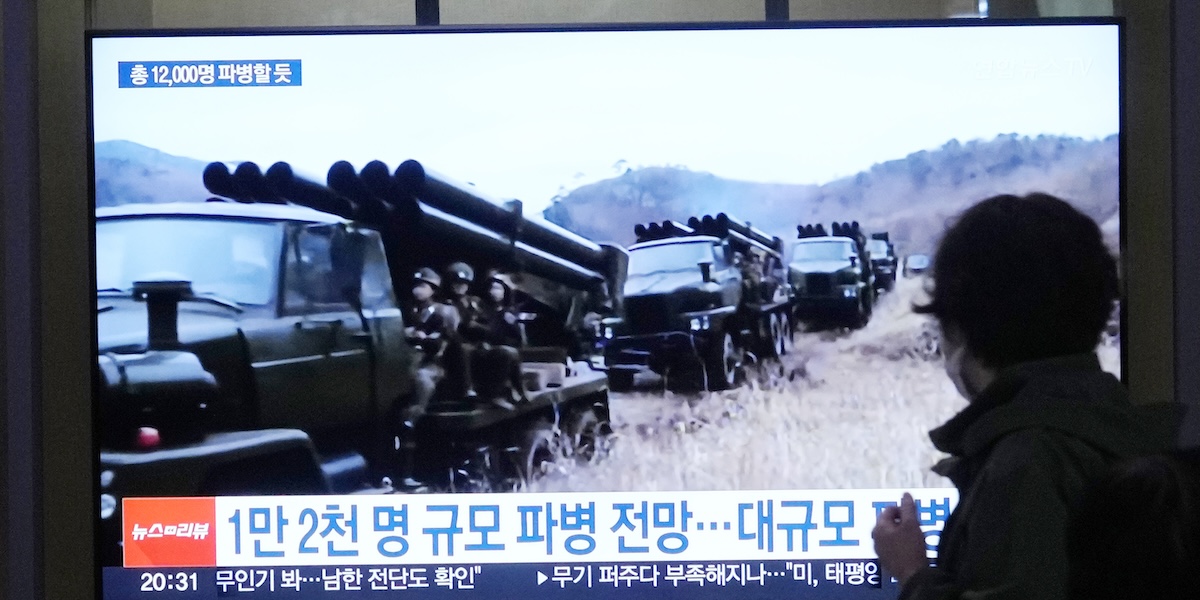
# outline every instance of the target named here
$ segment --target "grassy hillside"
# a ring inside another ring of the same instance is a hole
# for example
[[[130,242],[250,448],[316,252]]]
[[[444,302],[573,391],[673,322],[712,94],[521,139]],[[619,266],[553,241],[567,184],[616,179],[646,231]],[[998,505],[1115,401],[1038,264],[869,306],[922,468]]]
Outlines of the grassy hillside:
[[[789,185],[736,181],[674,167],[649,167],[629,170],[619,177],[584,186],[560,197],[545,212],[545,218],[593,239],[632,243],[634,224],[725,211],[787,239],[794,236],[794,226],[801,223],[857,220],[873,231],[888,230],[902,253],[931,252],[947,220],[976,200],[1002,193],[1046,192],[1068,199],[1100,223],[1107,223],[1115,250],[1119,187],[1117,137],[1094,141],[1053,136],[1025,137],[1002,135],[990,140],[950,141],[938,149],[918,151],[904,158],[873,165],[858,174],[821,185]]]

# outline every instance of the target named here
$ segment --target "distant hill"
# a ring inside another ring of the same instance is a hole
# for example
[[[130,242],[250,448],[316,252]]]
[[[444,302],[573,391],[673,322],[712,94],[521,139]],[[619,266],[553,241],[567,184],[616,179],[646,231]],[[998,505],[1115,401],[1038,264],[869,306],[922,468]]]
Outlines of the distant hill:
[[[1068,199],[1103,225],[1113,249],[1117,248],[1118,182],[1118,145],[1116,135],[1098,141],[1054,136],[1022,137],[1004,134],[991,140],[949,141],[938,149],[918,151],[903,158],[876,164],[857,174],[820,185],[778,184],[733,180],[676,166],[627,169],[622,175],[575,189],[556,198],[543,217],[595,241],[612,241],[625,245],[633,243],[633,225],[725,211],[788,240],[799,223],[857,220],[872,231],[889,231],[902,253],[931,252],[947,220],[978,199],[1001,193],[1044,191]],[[208,161],[176,156],[128,141],[111,141],[95,144],[97,206],[109,206],[138,202],[204,201],[209,195],[202,182],[202,172]]]
[[[95,147],[96,167],[96,206],[113,206],[122,204],[185,201],[203,201],[210,196],[202,183],[202,173],[208,162],[189,158],[175,156],[128,141],[119,140],[97,143]]]
[[[561,196],[544,212],[544,218],[595,240],[632,244],[634,224],[667,219],[686,220],[689,216],[726,212],[786,239],[793,237],[798,223],[857,220],[872,231],[888,231],[902,253],[931,252],[947,220],[977,200],[997,194],[1042,191],[1065,198],[1104,226],[1114,250],[1117,246],[1116,231],[1119,193],[1118,146],[1116,135],[1096,141],[1054,136],[1022,137],[1004,134],[991,140],[949,141],[938,149],[918,151],[903,158],[874,165],[858,174],[821,185],[775,184],[730,180],[677,167],[649,167],[629,170],[617,177],[584,186]]]

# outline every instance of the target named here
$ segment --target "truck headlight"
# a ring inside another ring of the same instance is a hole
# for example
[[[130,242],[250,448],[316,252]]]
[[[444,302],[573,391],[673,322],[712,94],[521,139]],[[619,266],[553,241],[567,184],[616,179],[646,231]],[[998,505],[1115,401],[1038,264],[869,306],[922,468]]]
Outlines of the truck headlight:
[[[709,316],[702,316],[700,317],[695,317],[690,320],[690,329],[693,331],[698,331],[707,330],[710,325]]]
[[[856,290],[853,288],[843,288],[843,296],[846,298],[854,298],[856,295]]]

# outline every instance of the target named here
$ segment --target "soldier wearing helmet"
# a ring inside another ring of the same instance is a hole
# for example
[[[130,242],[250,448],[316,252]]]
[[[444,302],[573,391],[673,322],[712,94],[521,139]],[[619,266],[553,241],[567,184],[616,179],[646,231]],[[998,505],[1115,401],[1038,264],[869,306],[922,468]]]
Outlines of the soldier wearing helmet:
[[[441,352],[444,345],[444,338],[447,328],[445,317],[434,300],[435,295],[441,286],[441,278],[433,269],[423,268],[414,274],[412,291],[414,304],[407,322],[411,324],[406,329],[406,337],[416,346],[422,349],[427,360],[434,360]]]
[[[470,289],[474,282],[474,271],[471,266],[463,262],[457,262],[450,265],[445,273],[444,280],[448,283],[446,297],[447,303],[456,309],[458,320],[455,329],[460,330],[467,324],[477,318],[481,310],[480,298],[470,294]]]
[[[445,359],[447,371],[458,376],[457,392],[468,398],[476,397],[471,360],[474,349],[471,339],[465,335],[468,331],[471,323],[477,319],[480,313],[480,302],[478,298],[470,294],[470,288],[474,280],[474,268],[463,262],[455,262],[448,266],[443,278],[446,283],[445,306],[447,315],[448,343]]]
[[[474,353],[474,361],[480,368],[493,403],[505,409],[513,409],[511,401],[527,402],[521,371],[521,358],[518,348],[522,343],[520,324],[513,307],[513,285],[511,279],[500,273],[490,273],[487,282],[487,292],[478,315],[468,326],[468,336],[478,341]]]

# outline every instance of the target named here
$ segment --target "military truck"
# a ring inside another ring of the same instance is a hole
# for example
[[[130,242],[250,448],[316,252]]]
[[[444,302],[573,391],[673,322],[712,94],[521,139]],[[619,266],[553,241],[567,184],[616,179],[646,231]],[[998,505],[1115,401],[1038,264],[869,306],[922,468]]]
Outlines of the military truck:
[[[894,288],[899,268],[899,260],[895,252],[895,247],[890,241],[888,232],[873,232],[868,241],[868,251],[871,256],[871,261],[875,276],[875,288],[877,293],[890,291]]]
[[[296,176],[286,163],[276,163],[265,174],[253,163],[242,163],[233,174],[220,162],[205,169],[205,184],[217,197],[205,203],[146,204],[96,209],[98,348],[96,379],[100,428],[101,512],[108,562],[117,565],[122,497],[245,494],[369,493],[418,490],[509,490],[535,476],[561,446],[587,458],[608,433],[608,383],[604,372],[589,367],[586,315],[618,311],[627,256],[621,247],[598,245],[551,225],[524,219],[518,201],[503,205],[408,160],[393,173],[377,161],[358,173],[347,163],[335,164],[325,186]],[[461,382],[426,365],[404,335],[408,287],[418,266],[440,269],[456,260],[506,272],[522,302],[524,342],[519,352],[528,401],[507,409],[463,395]]]
[[[783,241],[724,213],[690,218],[686,224],[670,221],[635,226],[636,243],[628,248],[629,260],[622,315],[604,320],[604,358],[613,390],[631,388],[637,372],[647,369],[685,386],[713,390],[735,386],[748,357],[762,359],[788,352],[792,344],[791,300],[782,258]]]
[[[869,322],[876,297],[876,281],[867,239],[857,223],[833,223],[828,231],[820,224],[797,225],[798,238],[792,245],[789,261],[791,276],[790,282],[796,305],[796,315],[799,320],[813,324],[860,328]]]

